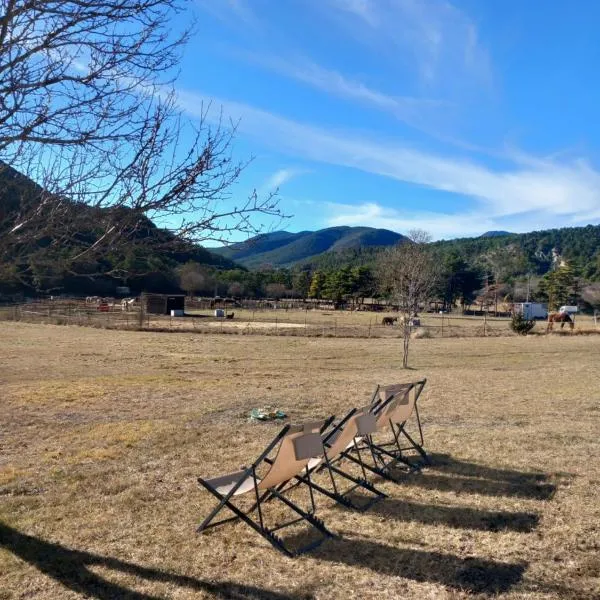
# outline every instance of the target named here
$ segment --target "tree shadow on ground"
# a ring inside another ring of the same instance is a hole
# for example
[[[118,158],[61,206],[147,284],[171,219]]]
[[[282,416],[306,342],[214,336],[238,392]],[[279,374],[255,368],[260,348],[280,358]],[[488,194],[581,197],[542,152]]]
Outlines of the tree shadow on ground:
[[[469,507],[425,504],[389,497],[384,500],[373,505],[370,510],[388,519],[393,519],[406,522],[418,522],[428,525],[441,525],[456,528],[494,532],[507,531],[526,533],[533,531],[539,523],[539,515],[529,512],[491,511]],[[366,502],[368,498],[361,495],[357,500]]]
[[[135,591],[107,580],[90,570],[89,566],[98,566],[133,575],[142,579],[167,583],[196,591],[209,593],[218,598],[230,600],[296,600],[312,598],[310,595],[289,595],[227,581],[223,582],[210,582],[183,575],[146,567],[114,558],[71,549],[23,533],[0,522],[0,546],[35,567],[41,572],[57,581],[68,589],[92,598],[103,600],[125,599],[132,600],[160,600],[161,597]]]
[[[507,592],[521,581],[527,565],[526,563],[503,563],[491,560],[471,557],[465,558],[439,552],[416,549],[398,548],[370,540],[362,539],[344,539],[336,538],[321,546],[311,554],[314,558],[359,568],[366,568],[383,575],[401,577],[423,583],[438,583],[447,587],[474,593],[493,595]]]

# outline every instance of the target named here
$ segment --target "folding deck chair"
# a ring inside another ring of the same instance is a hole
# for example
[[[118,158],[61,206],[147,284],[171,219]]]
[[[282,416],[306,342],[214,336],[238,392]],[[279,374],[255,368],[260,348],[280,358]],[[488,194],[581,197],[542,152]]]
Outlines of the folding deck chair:
[[[393,436],[392,441],[376,443],[372,435],[364,439],[363,448],[369,448],[379,474],[389,479],[393,479],[389,474],[389,470],[400,463],[406,466],[411,470],[418,470],[423,464],[430,464],[430,460],[423,447],[424,440],[417,403],[426,381],[426,379],[408,384],[400,384],[379,388],[377,400],[373,404],[373,411],[376,416],[376,426],[377,432],[381,432],[389,426]],[[419,434],[419,443],[406,430],[407,423],[414,414]],[[405,451],[415,451],[423,458],[420,463],[413,462],[406,457]],[[408,445],[402,446],[401,442],[407,441]]]
[[[370,411],[370,405],[359,409],[353,408],[339,423],[332,423],[332,428],[323,437],[325,452],[323,456],[310,459],[304,471],[294,477],[295,481],[291,485],[283,484],[278,490],[281,494],[303,483],[307,484],[320,493],[349,508],[361,511],[365,511],[376,502],[388,496],[368,481],[366,470],[357,441],[375,432],[376,428],[376,418]],[[353,448],[356,454],[351,460],[360,466],[362,471],[362,477],[357,477],[341,469],[333,464],[340,455],[349,448]],[[325,470],[328,472],[332,489],[328,489],[308,477],[313,473]],[[372,494],[371,498],[365,502],[358,504],[351,499],[350,494],[359,487]],[[340,479],[348,481],[353,485],[341,491],[338,485]]]
[[[389,480],[397,481],[390,473],[392,467],[402,464],[412,470],[418,470],[421,466],[408,460],[402,453],[409,449],[413,449],[426,458],[423,462],[429,462],[423,447],[423,441],[422,430],[416,404],[426,380],[413,383],[399,384],[385,387],[377,386],[370,405],[364,409],[368,411],[375,423],[370,425],[375,429],[373,433],[355,438],[335,461],[337,463],[345,458],[360,465],[363,470],[368,470]],[[406,422],[415,411],[420,434],[420,445],[406,431]],[[383,432],[389,426],[393,435],[393,441],[377,443],[374,438],[374,434]],[[372,465],[365,461],[358,455],[361,451],[365,452],[372,457]],[[409,440],[410,446],[402,447],[400,443],[401,434]]]
[[[424,464],[431,464],[430,458],[424,449],[424,440],[422,427],[418,407],[418,400],[427,381],[423,379],[412,384],[412,389],[409,393],[408,401],[406,404],[402,402],[398,405],[397,409],[391,417],[391,426],[394,433],[395,441],[399,443],[398,438],[402,435],[409,445],[397,449],[400,453],[409,450],[415,450],[420,456]],[[408,432],[406,428],[408,422],[413,415],[418,429],[419,440],[418,444],[415,440]],[[384,389],[384,394],[394,394],[396,386],[389,386]]]
[[[333,417],[326,421],[295,426],[289,424],[285,426],[251,466],[231,474],[210,479],[198,478],[198,482],[220,501],[198,528],[198,532],[202,533],[213,527],[235,520],[241,519],[266,539],[276,548],[288,556],[294,556],[309,551],[333,535],[314,514],[316,509],[310,473],[306,468],[310,460],[322,458],[324,454],[322,433],[332,421]],[[291,550],[275,532],[303,520],[321,535],[317,540],[297,550]],[[292,520],[272,527],[266,526],[263,516],[263,505],[265,501],[277,499],[300,516]],[[303,473],[304,482],[308,485],[311,508],[305,511],[281,493],[281,486]],[[255,501],[252,507],[245,511],[234,503],[234,498],[254,492]],[[225,506],[233,512],[234,516],[213,522],[216,517]],[[263,466],[268,469],[264,476],[260,477],[257,472]],[[278,447],[276,457],[272,461],[268,456]],[[256,512],[258,519],[250,516]]]

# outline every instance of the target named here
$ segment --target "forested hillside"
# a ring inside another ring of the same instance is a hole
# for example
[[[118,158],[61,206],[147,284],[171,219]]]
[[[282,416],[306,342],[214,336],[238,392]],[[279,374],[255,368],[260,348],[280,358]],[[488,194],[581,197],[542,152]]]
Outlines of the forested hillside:
[[[83,247],[89,247],[98,237],[97,223],[108,218],[117,223],[123,220],[123,208],[117,210],[92,208],[64,200],[70,222],[58,229],[54,237],[32,237],[21,244],[5,249],[0,248],[0,293],[31,292],[43,292],[110,295],[118,285],[128,285],[134,291],[174,291],[180,289],[176,268],[191,261],[224,269],[236,267],[231,261],[196,245],[175,242],[171,234],[157,227],[148,218],[137,222],[135,231],[123,232],[129,237],[130,245],[98,256],[82,252]],[[11,228],[19,227],[22,206],[39,200],[41,187],[9,167],[0,167],[0,236]],[[78,235],[62,236],[63,230],[76,229]],[[71,259],[75,256],[81,256],[75,261]]]

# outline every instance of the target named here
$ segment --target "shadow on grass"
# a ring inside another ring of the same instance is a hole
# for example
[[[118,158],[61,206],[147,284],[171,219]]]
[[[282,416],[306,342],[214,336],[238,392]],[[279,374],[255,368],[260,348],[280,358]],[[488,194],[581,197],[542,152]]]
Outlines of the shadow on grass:
[[[459,493],[468,493],[492,496],[510,496],[542,500],[547,500],[553,497],[557,487],[553,484],[528,481],[514,481],[468,478],[423,472],[417,475],[403,475],[398,481],[405,485],[440,491],[451,491]]]
[[[447,587],[474,593],[493,595],[507,592],[522,580],[527,564],[523,563],[503,563],[485,559],[473,558],[461,558],[451,554],[417,549],[403,549],[364,539],[343,539],[337,538],[326,543],[310,555],[321,560],[362,568],[366,568],[384,575],[401,577],[423,583],[438,583]]]
[[[219,598],[230,600],[299,600],[310,596],[286,595],[260,588],[229,582],[212,582],[142,566],[110,557],[70,549],[55,543],[51,543],[20,532],[0,522],[0,546],[60,583],[68,589],[92,598],[103,600],[125,599],[134,600],[160,600],[160,597],[138,592],[109,581],[89,570],[89,566],[99,566],[130,574],[149,581],[158,581],[200,592],[210,593]]]
[[[429,455],[432,464],[430,468],[454,473],[458,475],[470,477],[477,477],[500,481],[510,482],[517,484],[521,483],[536,484],[548,481],[548,475],[541,473],[530,473],[508,469],[500,469],[457,459],[447,454],[434,454]]]
[[[536,513],[526,512],[490,511],[468,507],[423,504],[389,497],[381,502],[376,503],[371,507],[370,512],[375,512],[388,519],[393,519],[406,522],[418,522],[429,525],[442,525],[457,528],[495,532],[502,531],[511,531],[524,533],[531,532],[539,523],[539,517]]]

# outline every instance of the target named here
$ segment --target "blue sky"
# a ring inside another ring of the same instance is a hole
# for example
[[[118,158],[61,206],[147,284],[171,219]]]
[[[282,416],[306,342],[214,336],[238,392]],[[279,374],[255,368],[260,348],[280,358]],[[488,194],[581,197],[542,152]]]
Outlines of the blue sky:
[[[254,187],[262,193],[278,187],[283,211],[294,215],[281,227],[293,231],[339,225],[363,225],[388,228],[403,233],[416,227],[429,231],[435,239],[477,235],[492,229],[519,231],[600,223],[600,82],[598,75],[600,44],[597,34],[600,5],[593,1],[505,0],[501,2],[417,0],[196,0],[197,32],[185,52],[177,86],[181,108],[193,119],[210,100],[214,119],[218,110],[239,123],[234,151],[237,158],[255,157],[232,191],[234,197],[247,195]]]

